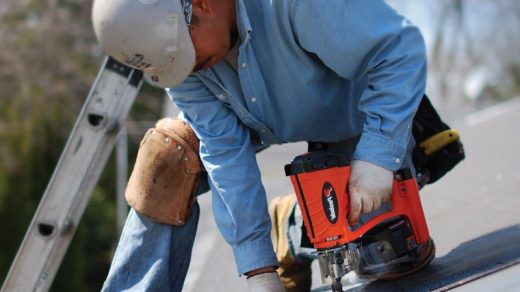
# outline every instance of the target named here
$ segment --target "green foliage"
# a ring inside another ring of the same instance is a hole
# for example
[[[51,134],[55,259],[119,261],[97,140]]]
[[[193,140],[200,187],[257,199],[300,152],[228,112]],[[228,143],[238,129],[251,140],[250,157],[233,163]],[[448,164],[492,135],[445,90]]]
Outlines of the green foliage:
[[[7,129],[1,135],[3,158],[0,162],[0,170],[2,185],[0,189],[0,225],[4,234],[9,235],[4,237],[0,244],[1,255],[0,272],[4,276],[21,242],[34,211],[51,175],[65,140],[60,130],[69,115],[59,100],[54,103],[45,103],[36,94],[32,103],[27,103],[15,98],[2,102],[2,109],[7,111],[2,115],[1,123]]]

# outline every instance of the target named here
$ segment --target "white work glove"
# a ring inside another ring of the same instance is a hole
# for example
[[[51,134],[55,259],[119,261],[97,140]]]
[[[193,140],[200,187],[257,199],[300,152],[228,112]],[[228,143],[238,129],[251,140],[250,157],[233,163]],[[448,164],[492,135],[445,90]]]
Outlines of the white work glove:
[[[248,288],[249,292],[284,292],[286,291],[283,285],[277,272],[272,272],[268,273],[264,273],[252,276],[247,278]]]
[[[351,164],[351,173],[348,185],[349,199],[349,206],[348,217],[349,223],[352,227],[357,224],[359,219],[360,213],[366,214],[379,209],[383,203],[389,201],[391,197],[393,182],[393,172],[369,162],[358,160],[353,160]]]

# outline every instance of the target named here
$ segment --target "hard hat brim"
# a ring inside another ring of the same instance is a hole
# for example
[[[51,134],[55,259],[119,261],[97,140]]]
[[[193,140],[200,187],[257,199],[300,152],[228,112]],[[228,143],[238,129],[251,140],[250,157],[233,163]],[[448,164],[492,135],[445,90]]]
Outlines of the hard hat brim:
[[[156,86],[163,88],[171,88],[183,82],[192,72],[196,63],[196,54],[191,39],[188,34],[179,51],[176,55],[177,57],[173,58],[168,64],[158,67],[145,69],[144,72],[149,82]]]

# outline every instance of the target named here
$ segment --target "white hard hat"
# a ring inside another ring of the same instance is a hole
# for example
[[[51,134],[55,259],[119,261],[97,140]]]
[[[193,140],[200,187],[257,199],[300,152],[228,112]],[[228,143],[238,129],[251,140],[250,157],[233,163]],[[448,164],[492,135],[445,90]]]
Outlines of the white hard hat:
[[[184,81],[192,71],[195,65],[195,52],[188,28],[191,17],[191,0],[95,0],[93,4],[92,19],[95,33],[99,42],[106,52],[120,62],[134,68],[143,70],[150,81],[163,88],[172,87]]]

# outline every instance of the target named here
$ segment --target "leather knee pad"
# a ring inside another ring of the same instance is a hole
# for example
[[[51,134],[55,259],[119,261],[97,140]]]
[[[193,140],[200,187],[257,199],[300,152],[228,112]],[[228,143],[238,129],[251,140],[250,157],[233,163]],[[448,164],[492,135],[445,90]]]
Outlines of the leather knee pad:
[[[158,121],[154,128],[149,129],[141,142],[136,161],[125,192],[127,203],[138,212],[153,220],[162,223],[174,225],[183,225],[189,216],[193,205],[196,199],[195,194],[198,184],[198,177],[202,169],[202,165],[199,156],[199,142],[190,125],[178,119],[166,118]]]

